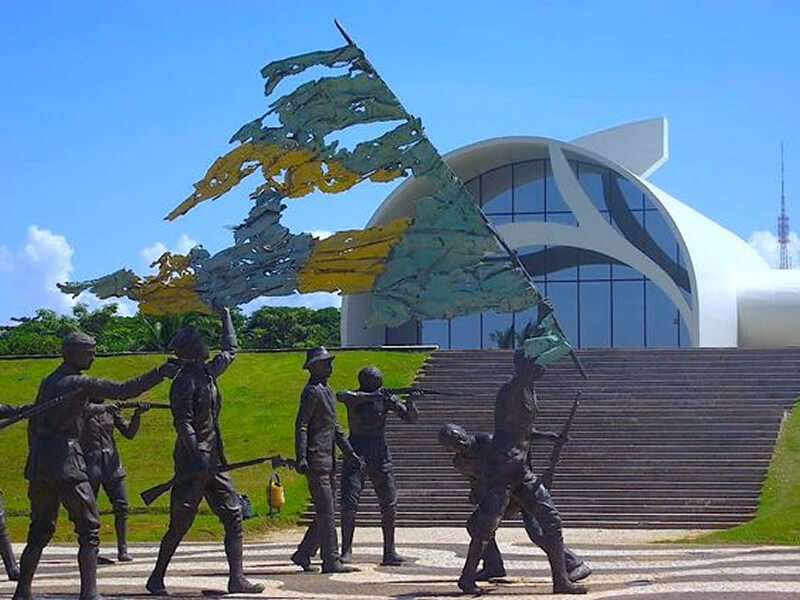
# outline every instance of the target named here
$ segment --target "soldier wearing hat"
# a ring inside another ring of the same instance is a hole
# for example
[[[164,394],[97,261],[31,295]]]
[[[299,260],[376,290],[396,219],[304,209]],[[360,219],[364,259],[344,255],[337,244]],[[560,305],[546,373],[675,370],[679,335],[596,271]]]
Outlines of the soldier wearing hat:
[[[263,584],[250,582],[243,573],[243,545],[242,512],[239,498],[230,477],[219,469],[226,464],[219,422],[222,399],[215,381],[233,361],[238,346],[229,310],[214,303],[222,322],[221,352],[208,362],[209,352],[202,335],[192,326],[180,330],[170,343],[170,347],[183,362],[183,366],[170,387],[170,403],[177,437],[173,454],[176,485],[172,487],[170,501],[170,519],[167,531],[162,539],[156,564],[146,583],[146,588],[152,595],[168,596],[164,581],[167,568],[180,542],[191,526],[203,497],[224,526],[225,534],[224,545],[229,567],[228,591],[234,593],[260,593],[264,588]]]
[[[383,385],[383,374],[376,366],[366,366],[358,372],[359,389],[355,391],[346,390],[337,393],[337,399],[347,406],[349,434],[349,440],[354,449],[365,461],[366,469],[360,469],[358,464],[348,460],[344,462],[341,479],[341,498],[342,562],[351,561],[352,546],[357,509],[366,474],[371,481],[380,505],[383,540],[382,566],[400,566],[405,559],[397,553],[395,547],[395,526],[397,511],[397,493],[393,472],[392,458],[385,438],[386,414],[393,412],[406,423],[415,423],[418,419],[418,411],[412,393],[407,401],[400,400],[397,396],[381,393]]]
[[[172,360],[136,378],[122,382],[88,376],[83,373],[94,362],[96,347],[95,339],[81,332],[73,332],[64,337],[62,348],[63,363],[41,382],[34,406],[61,396],[69,399],[31,418],[28,424],[29,452],[24,476],[29,480],[28,494],[31,504],[31,519],[27,544],[20,559],[20,574],[14,598],[25,599],[32,597],[32,581],[43,550],[54,534],[59,507],[63,505],[74,525],[79,544],[78,560],[81,579],[80,599],[86,600],[99,597],[96,584],[97,551],[99,543],[99,515],[95,497],[88,479],[87,470],[79,440],[83,421],[83,410],[91,402],[101,402],[105,399],[129,399],[141,394],[177,372],[179,366]]]
[[[295,426],[296,470],[306,475],[316,517],[290,560],[307,571],[313,570],[309,562],[319,547],[322,560],[323,573],[346,572],[356,570],[340,561],[334,518],[334,501],[335,443],[351,461],[363,467],[363,461],[353,450],[336,418],[336,401],[333,391],[327,382],[332,372],[333,355],[321,346],[308,350],[303,368],[309,370],[309,379],[302,391]]]

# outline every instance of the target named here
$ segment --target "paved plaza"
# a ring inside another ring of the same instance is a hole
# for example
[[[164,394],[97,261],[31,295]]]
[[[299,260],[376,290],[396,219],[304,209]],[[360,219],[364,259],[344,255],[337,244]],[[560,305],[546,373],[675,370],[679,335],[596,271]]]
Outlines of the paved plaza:
[[[690,598],[706,600],[779,600],[800,598],[800,548],[773,546],[705,546],[659,543],[678,536],[682,533],[614,530],[568,530],[567,541],[592,565],[594,572],[585,582],[590,590],[589,599],[629,599],[668,600]],[[257,598],[308,598],[399,599],[460,597],[455,583],[462,565],[467,538],[463,528],[405,528],[398,531],[400,549],[410,560],[408,565],[398,568],[378,567],[381,550],[379,529],[358,529],[356,535],[354,558],[361,571],[350,574],[326,575],[302,572],[288,560],[302,532],[280,533],[263,542],[247,544],[245,553],[247,575],[266,584],[266,591]],[[497,536],[509,571],[506,579],[482,585],[492,600],[550,597],[549,571],[544,555],[527,541],[521,529],[501,529]],[[222,543],[182,544],[166,579],[173,596],[183,598],[212,597],[224,594],[227,571]],[[33,585],[38,598],[76,598],[79,584],[75,546],[59,545],[48,548]],[[133,546],[134,562],[100,567],[99,574],[101,593],[110,598],[145,597],[143,585],[158,552],[155,543]],[[9,597],[14,584],[4,581],[0,583],[0,596]],[[112,557],[110,544],[103,551]],[[229,595],[233,598],[254,596]]]

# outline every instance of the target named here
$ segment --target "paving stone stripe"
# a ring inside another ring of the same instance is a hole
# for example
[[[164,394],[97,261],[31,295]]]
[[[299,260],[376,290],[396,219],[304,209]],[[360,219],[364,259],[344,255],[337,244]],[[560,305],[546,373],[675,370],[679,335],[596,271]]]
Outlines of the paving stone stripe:
[[[590,590],[587,599],[641,598],[651,600],[694,598],[701,600],[800,600],[800,548],[781,546],[712,546],[647,544],[643,532],[587,531],[578,535],[568,530],[568,542],[591,563],[595,573],[585,581]],[[463,530],[451,528],[398,531],[401,549],[410,562],[400,569],[377,566],[381,555],[380,531],[373,528],[359,529],[353,554],[359,573],[328,575],[303,573],[288,560],[300,533],[283,534],[273,541],[248,544],[245,549],[245,567],[248,575],[266,585],[263,595],[229,595],[233,598],[312,598],[397,599],[458,597],[456,582],[467,544]],[[543,554],[526,542],[523,531],[506,527],[497,534],[509,576],[504,580],[482,584],[492,599],[552,598],[548,564]],[[223,595],[228,575],[222,543],[196,544],[182,545],[167,576],[167,585],[176,597],[197,598]],[[98,576],[101,592],[108,598],[145,598],[143,586],[158,553],[156,544],[132,546],[134,562],[100,567]],[[47,548],[34,583],[37,598],[76,598],[79,585],[75,546],[60,545]],[[1,581],[0,597],[10,597],[14,583]],[[112,548],[107,546],[102,550],[110,557]]]

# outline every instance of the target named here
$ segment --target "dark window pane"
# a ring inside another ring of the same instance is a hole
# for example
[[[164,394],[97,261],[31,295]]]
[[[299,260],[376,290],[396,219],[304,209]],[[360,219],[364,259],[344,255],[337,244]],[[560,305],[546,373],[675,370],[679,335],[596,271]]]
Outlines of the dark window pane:
[[[545,187],[546,207],[547,212],[556,211],[568,211],[570,210],[564,201],[553,177],[550,162],[547,160],[546,167]]]
[[[648,211],[645,216],[645,225],[648,234],[672,261],[677,261],[677,242],[669,226],[661,213],[653,211]]]
[[[644,208],[644,194],[638,187],[628,180],[618,174],[617,179],[619,187],[628,207],[632,210],[639,210]]]
[[[483,313],[483,333],[482,348],[514,348],[514,342],[512,316],[510,313],[500,314],[491,312]]]
[[[545,255],[545,262],[548,281],[576,281],[578,276],[579,249],[565,246],[552,246],[547,248]]]
[[[475,349],[481,347],[480,324],[480,314],[475,314],[451,319],[451,349]]]
[[[554,305],[555,309],[555,315],[564,333],[568,340],[573,346],[577,346],[578,331],[577,302],[577,283],[548,282],[547,289],[548,296]]]
[[[476,177],[465,184],[465,187],[472,197],[477,205],[480,206],[480,178]]]
[[[449,324],[448,320],[426,320],[422,322],[422,344],[436,344],[443,349],[449,349]]]
[[[611,346],[610,314],[611,310],[610,301],[610,282],[586,282],[580,284],[580,347],[607,347]]]
[[[418,343],[418,321],[409,319],[406,323],[396,327],[386,327],[386,343],[390,345],[406,345]]]
[[[603,279],[607,280],[611,278],[610,262],[599,263],[602,257],[595,253],[584,251],[580,251],[579,258],[580,259],[579,274],[581,280]]]
[[[598,210],[608,210],[604,196],[604,178],[608,177],[608,170],[604,168],[580,162],[578,170],[579,174],[578,178],[584,190]]]
[[[691,339],[685,322],[681,316],[680,320],[679,333],[679,341],[681,347],[691,347],[692,345]]]
[[[651,281],[647,281],[645,285],[646,291],[646,346],[651,347],[674,347],[678,345],[678,338],[679,318],[677,309],[660,288]]]
[[[512,170],[510,165],[508,165],[483,174],[481,178],[481,192],[484,210],[487,214],[500,212],[510,214],[512,211]]]
[[[545,208],[544,193],[544,169],[545,161],[540,160],[520,163],[514,165],[514,184],[515,188],[514,199],[514,212],[544,212]]]
[[[617,281],[613,283],[613,347],[644,347],[644,282]]]
[[[547,270],[546,259],[546,255],[544,252],[545,246],[536,245],[521,247],[516,250],[526,269],[531,276],[540,279],[545,276]]]

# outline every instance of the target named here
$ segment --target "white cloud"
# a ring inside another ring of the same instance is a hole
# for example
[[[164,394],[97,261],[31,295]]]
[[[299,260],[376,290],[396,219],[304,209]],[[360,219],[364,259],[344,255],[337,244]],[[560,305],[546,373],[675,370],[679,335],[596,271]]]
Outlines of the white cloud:
[[[73,303],[69,297],[61,293],[56,284],[69,280],[73,271],[72,258],[74,251],[65,237],[34,225],[27,227],[25,245],[20,249],[15,251],[4,246],[0,248],[0,288],[10,293],[4,294],[0,322],[8,322],[10,317],[31,316],[38,308],[46,308],[62,312],[68,311]]]
[[[11,251],[5,246],[0,245],[0,271],[9,271],[13,269],[14,265],[13,257]]]
[[[118,315],[136,315],[136,305],[125,299],[115,299],[100,300],[88,292],[84,292],[75,299],[61,292],[55,285],[72,279],[73,269],[72,259],[75,250],[64,236],[33,225],[27,228],[26,242],[22,249],[16,252],[0,245],[0,288],[14,291],[4,297],[0,317],[0,323],[9,323],[10,317],[31,316],[38,308],[46,308],[68,314],[75,303],[82,302],[93,308],[112,303],[118,303]]]
[[[748,242],[768,263],[772,268],[778,268],[780,261],[780,249],[777,236],[769,231],[755,231],[750,236]],[[788,243],[788,255],[792,268],[800,268],[800,236],[795,232],[790,232]]]
[[[184,233],[179,238],[172,248],[168,248],[163,242],[158,241],[151,245],[142,249],[140,254],[148,267],[163,254],[168,251],[174,253],[185,254],[199,243]]]
[[[312,230],[307,233],[309,233],[314,237],[318,238],[319,239],[324,239],[333,235],[333,233],[329,231],[323,230]]]
[[[117,315],[126,317],[135,316],[138,312],[138,307],[137,303],[126,298],[110,298],[101,300],[89,291],[82,292],[74,299],[73,304],[80,303],[87,305],[90,310],[94,310],[102,306],[113,304],[117,304]]]

